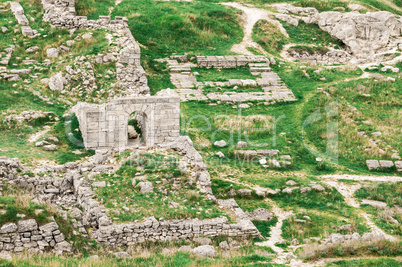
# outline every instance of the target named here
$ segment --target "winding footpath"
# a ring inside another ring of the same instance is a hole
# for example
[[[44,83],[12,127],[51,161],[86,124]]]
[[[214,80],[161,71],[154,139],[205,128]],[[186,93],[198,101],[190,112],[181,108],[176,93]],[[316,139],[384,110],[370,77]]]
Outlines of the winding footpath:
[[[260,20],[265,20],[275,25],[281,32],[281,33],[287,37],[289,36],[285,29],[279,21],[270,18],[270,15],[274,15],[275,13],[263,9],[248,7],[238,3],[228,2],[230,3],[222,3],[222,5],[230,6],[243,11],[244,12],[242,16],[243,24],[244,37],[241,43],[232,45],[231,51],[239,54],[248,55],[254,55],[246,48],[253,48],[258,50],[265,55],[268,53],[257,43],[252,40],[252,33],[254,25]]]

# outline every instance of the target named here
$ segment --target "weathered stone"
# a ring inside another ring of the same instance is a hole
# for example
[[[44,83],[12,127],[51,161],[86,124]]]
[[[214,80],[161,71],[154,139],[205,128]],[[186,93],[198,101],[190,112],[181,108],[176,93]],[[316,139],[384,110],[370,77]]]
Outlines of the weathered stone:
[[[134,139],[138,137],[138,134],[135,129],[134,126],[130,125],[128,125],[128,138],[130,139]]]
[[[49,86],[50,90],[56,91],[55,90],[59,91],[63,90],[64,86],[64,82],[63,84],[64,79],[61,72],[58,72],[58,73],[50,77],[49,82]]]
[[[252,220],[268,221],[271,220],[274,216],[274,214],[268,210],[263,208],[259,208],[251,212],[246,212],[246,215]]]
[[[304,193],[312,190],[311,189],[310,187],[302,187],[300,190],[301,193]]]
[[[195,256],[200,258],[211,257],[216,257],[216,252],[214,247],[210,245],[204,245],[202,246],[201,246],[194,248],[192,252]]]
[[[142,182],[138,183],[136,187],[140,187],[140,192],[144,194],[149,193],[153,191],[153,186],[151,182]]]
[[[211,244],[212,240],[211,242],[211,239],[203,237],[196,237],[198,238],[194,238],[193,241],[199,244],[203,245],[207,245]]]
[[[59,50],[56,48],[50,48],[46,50],[47,56],[47,57],[52,58],[57,58],[59,55]]]
[[[379,163],[381,168],[384,169],[390,168],[394,166],[394,165],[393,161],[385,160],[380,160]]]
[[[21,220],[17,222],[18,230],[18,232],[23,232],[34,231],[38,229],[38,225],[36,221],[33,219],[29,219],[27,220]]]
[[[69,253],[73,252],[73,246],[69,243],[66,241],[62,241],[62,242],[55,244],[54,249],[54,250],[64,252],[71,252]]]
[[[250,196],[252,192],[252,190],[250,189],[240,189],[237,191],[239,195],[248,196]]]
[[[18,228],[16,224],[14,223],[7,223],[5,224],[1,227],[0,232],[2,234],[16,232]]]
[[[321,186],[323,185],[316,184],[312,184],[311,187],[316,190],[321,192],[324,191],[325,191],[325,187]]]
[[[224,147],[228,144],[223,140],[219,141],[216,141],[214,142],[214,146],[220,147]]]
[[[57,146],[53,144],[49,145],[47,145],[43,146],[43,150],[48,151],[55,151],[57,150]]]
[[[39,227],[40,230],[44,232],[52,232],[59,229],[59,228],[56,222],[51,222],[49,223],[48,223]]]
[[[236,146],[239,148],[243,148],[247,147],[247,142],[239,141]]]
[[[132,258],[132,256],[126,252],[117,252],[113,253],[117,258]]]
[[[367,160],[366,163],[369,170],[378,170],[380,167],[379,161],[377,160]]]

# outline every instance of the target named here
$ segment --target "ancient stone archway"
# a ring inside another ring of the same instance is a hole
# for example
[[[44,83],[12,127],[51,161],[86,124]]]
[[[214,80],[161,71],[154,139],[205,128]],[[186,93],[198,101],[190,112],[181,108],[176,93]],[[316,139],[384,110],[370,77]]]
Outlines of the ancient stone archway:
[[[165,90],[160,92],[155,96],[144,96],[128,97],[114,100],[109,103],[100,105],[91,104],[79,102],[73,109],[76,114],[80,124],[80,128],[84,140],[84,144],[87,149],[124,149],[128,147],[128,132],[127,132],[129,116],[135,111],[142,129],[142,133],[146,145],[150,147],[161,144],[172,142],[180,135],[180,98],[173,90]]]

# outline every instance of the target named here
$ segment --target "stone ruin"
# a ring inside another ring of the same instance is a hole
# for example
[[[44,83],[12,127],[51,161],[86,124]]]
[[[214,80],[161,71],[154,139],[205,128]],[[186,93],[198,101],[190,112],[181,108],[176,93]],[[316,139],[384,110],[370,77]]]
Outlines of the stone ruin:
[[[98,105],[79,102],[73,109],[78,118],[85,146],[88,149],[118,149],[122,150],[130,146],[128,135],[128,123],[130,115],[135,111],[135,116],[141,129],[145,144],[150,147],[160,144],[164,144],[175,141],[180,135],[180,98],[173,90],[163,90],[155,96],[148,96],[128,97],[114,100],[109,103]]]

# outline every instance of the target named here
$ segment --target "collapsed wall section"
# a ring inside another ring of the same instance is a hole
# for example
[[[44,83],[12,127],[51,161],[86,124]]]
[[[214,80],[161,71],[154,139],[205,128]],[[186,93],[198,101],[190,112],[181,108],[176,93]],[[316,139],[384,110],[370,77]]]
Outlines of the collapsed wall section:
[[[125,95],[145,95],[150,93],[149,87],[147,85],[147,79],[144,70],[140,64],[140,48],[133,36],[127,24],[128,18],[116,16],[114,20],[111,20],[110,16],[99,16],[99,20],[90,20],[85,16],[76,16],[75,5],[74,0],[58,0],[54,1],[48,0],[42,0],[42,4],[45,10],[44,21],[48,22],[53,26],[61,28],[78,29],[82,28],[93,29],[107,29],[111,30],[119,36],[118,43],[121,48],[119,58],[116,64],[117,74],[117,79],[126,89]]]

